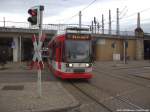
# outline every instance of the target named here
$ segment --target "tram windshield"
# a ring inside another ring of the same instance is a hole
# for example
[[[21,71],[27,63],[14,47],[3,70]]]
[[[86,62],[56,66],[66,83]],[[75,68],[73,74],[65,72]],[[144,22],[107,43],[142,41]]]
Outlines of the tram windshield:
[[[66,43],[66,57],[68,62],[90,62],[91,48],[91,41],[89,40],[67,40]]]

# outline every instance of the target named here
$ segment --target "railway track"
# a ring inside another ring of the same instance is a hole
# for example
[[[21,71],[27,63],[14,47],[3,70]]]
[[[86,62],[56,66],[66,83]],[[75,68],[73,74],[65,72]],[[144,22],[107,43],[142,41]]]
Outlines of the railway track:
[[[73,86],[82,93],[95,102],[99,105],[103,107],[109,112],[114,112],[112,110],[101,102],[93,95],[91,95],[85,91],[83,91],[85,90],[75,84],[74,82],[70,82],[72,86]]]
[[[83,89],[77,87],[76,85],[77,83],[80,84],[87,83],[84,81],[80,82],[76,82],[76,80],[74,84],[74,81],[61,81],[62,85],[78,100],[80,104],[80,106],[74,110],[78,111],[76,112],[113,112],[108,108],[104,106],[106,105],[104,105],[100,102],[92,97],[87,93],[85,92],[87,91],[81,90]],[[70,112],[69,110],[68,112]]]
[[[101,71],[95,70],[94,71],[94,72],[99,73],[103,75],[105,75],[116,78],[122,80],[126,81],[130,83],[135,84],[140,86],[145,87],[149,89],[150,89],[150,79],[145,77],[134,75],[132,73],[132,75],[129,73],[120,73],[119,71],[119,73],[113,70],[111,70],[111,75],[110,72],[106,72],[106,70],[100,69],[99,70]],[[108,69],[107,71],[109,71]]]
[[[120,68],[112,69],[111,71],[121,70],[126,71],[124,70],[132,71],[132,72],[127,74],[134,77],[137,77],[145,79],[150,80],[150,78],[138,75],[135,74],[146,73],[150,73],[150,68],[149,70],[150,66],[144,66],[142,67],[136,67],[124,68]],[[137,72],[137,70],[139,70],[140,68],[140,71]],[[147,68],[149,69],[146,69]],[[134,71],[135,72],[133,72],[133,71]],[[144,71],[144,72],[143,73],[143,71]]]
[[[64,88],[68,89],[67,90],[71,91],[71,94],[77,96],[81,101],[80,103],[82,104],[79,106],[86,105],[85,108],[87,108],[86,111],[82,111],[82,109],[80,109],[80,107],[74,111],[66,111],[69,112],[114,112],[131,111],[135,112],[139,111],[144,112],[149,112],[149,110],[145,109],[142,108],[145,107],[134,103],[128,99],[124,96],[123,95],[125,94],[122,94],[122,96],[118,94],[115,95],[113,92],[108,89],[106,89],[102,88],[95,84],[87,81],[82,80],[78,81],[73,80],[69,81],[66,81],[58,80],[61,81],[64,86],[66,84],[70,86]],[[101,72],[97,71],[93,71],[99,73],[100,73],[104,75],[122,80],[123,80],[128,83],[132,83],[132,84],[144,87],[146,87],[148,86],[144,83],[139,82],[135,81],[135,82],[131,79],[134,79],[135,77],[128,74],[124,76],[121,76],[124,74],[118,75],[120,74],[114,75],[112,75],[115,71],[111,72],[112,73],[111,75],[110,72],[106,72],[105,72],[101,70]],[[145,80],[149,81],[149,79],[145,79],[138,77],[137,78],[139,80]],[[91,100],[89,102],[87,99],[87,104],[85,99],[83,96]],[[91,110],[89,109],[93,108],[96,110]],[[70,88],[74,88],[75,89],[70,89]],[[96,106],[96,107],[93,106],[97,105]],[[85,101],[83,101],[84,99]],[[78,94],[79,93],[81,94]]]
[[[95,85],[88,82],[79,82],[69,81],[70,84],[83,94],[95,102],[100,106],[101,106],[107,110],[107,112],[114,112],[125,109],[133,110],[137,111],[135,110],[143,110],[143,108],[131,102],[127,99],[123,98],[120,96],[113,96],[111,92],[109,91],[107,91]]]
[[[138,66],[124,67],[118,67],[120,66],[113,68],[115,67],[111,68],[110,68],[106,66],[105,67],[103,66],[98,66],[98,67],[102,72],[104,69],[107,70],[105,69],[113,71],[122,70],[124,72],[126,72],[125,70],[127,70],[127,71],[127,75],[133,77],[137,77],[145,79],[150,80],[150,78],[137,75],[136,76],[136,72],[137,74],[142,73],[150,73],[150,65],[146,65],[148,66]],[[131,73],[128,72],[132,71],[131,72]],[[141,71],[136,71],[139,70]],[[96,69],[96,66],[95,67]]]

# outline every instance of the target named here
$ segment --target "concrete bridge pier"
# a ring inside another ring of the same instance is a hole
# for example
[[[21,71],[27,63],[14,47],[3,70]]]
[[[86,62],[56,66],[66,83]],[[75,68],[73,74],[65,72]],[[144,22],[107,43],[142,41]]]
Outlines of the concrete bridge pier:
[[[13,45],[14,43],[13,48],[13,62],[18,62],[19,56],[19,38],[18,37],[14,37],[13,40]]]

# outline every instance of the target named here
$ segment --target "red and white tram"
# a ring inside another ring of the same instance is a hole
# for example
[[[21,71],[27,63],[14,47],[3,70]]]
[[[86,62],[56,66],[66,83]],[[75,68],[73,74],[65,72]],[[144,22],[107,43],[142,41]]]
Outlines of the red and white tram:
[[[87,79],[92,78],[92,74],[88,73],[92,71],[93,60],[92,57],[92,39],[88,29],[82,28],[67,28],[65,33],[61,35],[56,36],[50,41],[48,45],[49,51],[48,50],[49,54],[48,60],[49,68],[52,72],[55,75],[63,79],[86,78],[84,79]]]

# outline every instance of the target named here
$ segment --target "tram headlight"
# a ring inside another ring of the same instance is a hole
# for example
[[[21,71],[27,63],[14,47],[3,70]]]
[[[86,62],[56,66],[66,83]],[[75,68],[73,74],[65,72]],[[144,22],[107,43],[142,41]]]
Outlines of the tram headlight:
[[[85,66],[88,67],[91,65],[87,63],[86,62]]]
[[[72,65],[70,62],[69,67],[73,67],[73,63]]]

